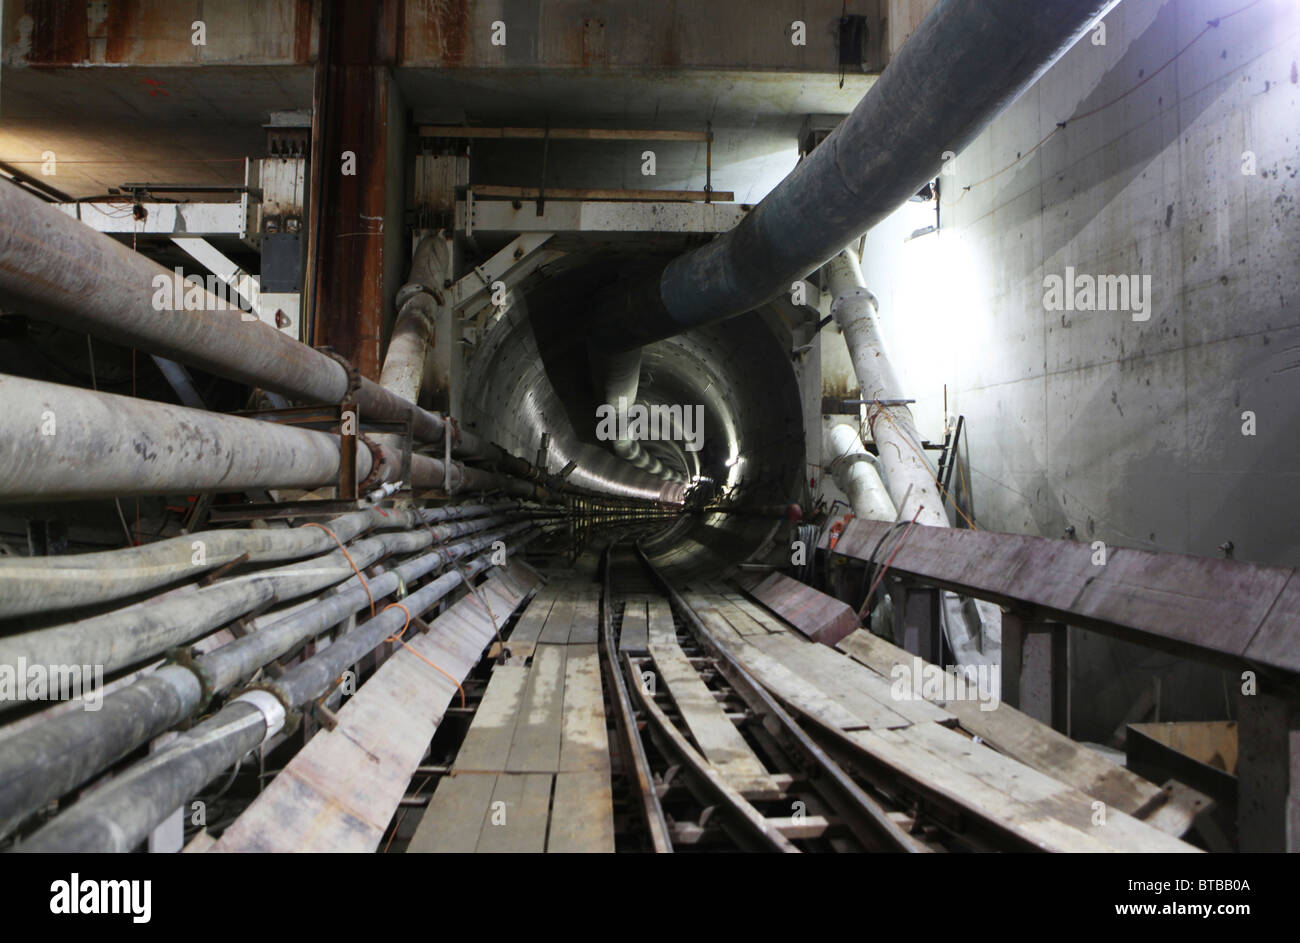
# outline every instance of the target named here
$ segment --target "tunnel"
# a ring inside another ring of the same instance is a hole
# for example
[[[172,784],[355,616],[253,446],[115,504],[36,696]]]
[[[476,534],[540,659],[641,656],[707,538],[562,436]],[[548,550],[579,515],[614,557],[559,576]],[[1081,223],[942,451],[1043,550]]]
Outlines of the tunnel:
[[[168,4],[0,1],[0,853],[91,854],[218,853],[1237,853],[1299,850],[1300,542],[1293,531],[1298,314],[1295,299],[1296,7],[1276,0],[905,0],[486,2],[231,0]],[[49,910],[71,915],[74,881],[61,873]],[[1019,881],[1058,881],[1060,872],[1013,862]],[[1128,881],[1125,900],[1155,899],[1159,882]]]

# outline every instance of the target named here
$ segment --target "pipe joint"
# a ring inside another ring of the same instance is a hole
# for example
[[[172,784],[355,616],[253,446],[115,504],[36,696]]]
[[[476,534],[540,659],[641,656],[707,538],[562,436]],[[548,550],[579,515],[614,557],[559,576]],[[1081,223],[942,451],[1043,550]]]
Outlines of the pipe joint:
[[[301,713],[290,706],[287,698],[278,685],[273,683],[251,686],[232,699],[230,703],[243,702],[249,703],[262,714],[265,724],[265,730],[261,743],[264,744],[281,731],[293,733],[301,719]]]

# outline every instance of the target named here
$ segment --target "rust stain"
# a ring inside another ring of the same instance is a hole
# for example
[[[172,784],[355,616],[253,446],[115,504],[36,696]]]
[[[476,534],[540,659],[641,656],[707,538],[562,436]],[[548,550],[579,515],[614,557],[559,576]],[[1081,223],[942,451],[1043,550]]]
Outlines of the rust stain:
[[[316,331],[318,343],[330,346],[357,365],[364,376],[377,380],[379,371],[378,344],[384,310],[382,291],[383,243],[381,221],[385,210],[387,88],[382,67],[366,66],[332,66],[330,110],[325,132],[325,154],[339,154],[348,149],[356,153],[356,176],[327,173],[324,177],[323,205],[329,208],[321,219],[319,285]]]
[[[125,0],[125,2],[111,2],[107,4],[107,15],[103,27],[106,38],[104,56],[106,62],[119,63],[129,61],[133,58],[132,47],[139,33],[137,27],[144,12],[136,0]]]
[[[86,3],[82,0],[27,0],[23,11],[32,21],[31,44],[27,62],[31,65],[68,65],[86,61],[89,53]]]
[[[436,50],[436,58],[443,66],[458,66],[466,63],[469,40],[470,19],[467,0],[435,0],[426,19],[433,26],[430,45]]]
[[[315,22],[313,0],[297,0],[294,18],[294,50],[293,55],[295,63],[307,63],[311,61],[311,47]]]

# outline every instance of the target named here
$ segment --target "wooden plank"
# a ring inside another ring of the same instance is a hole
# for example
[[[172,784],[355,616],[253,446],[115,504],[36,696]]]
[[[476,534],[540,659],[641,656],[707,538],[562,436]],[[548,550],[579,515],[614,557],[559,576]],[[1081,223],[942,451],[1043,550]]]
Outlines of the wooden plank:
[[[576,852],[613,853],[615,844],[609,750],[602,689],[601,667],[597,644],[570,644],[566,654],[560,773],[556,777],[546,848],[547,852]]]
[[[503,769],[508,758],[518,715],[523,702],[530,669],[522,666],[497,666],[493,670],[481,701],[456,757],[454,768],[464,770],[484,770],[495,771]]]
[[[563,715],[566,645],[538,644],[528,674],[527,683],[517,718],[509,755],[504,769],[511,772],[553,772],[559,770]]]
[[[754,645],[855,714],[870,718],[883,718],[883,722],[869,722],[868,726],[903,726],[892,719],[899,718],[905,723],[926,722],[955,723],[951,714],[927,701],[898,699],[893,696],[890,684],[874,672],[841,653],[793,634],[786,634],[750,639]]]
[[[1296,663],[1282,653],[1296,651],[1296,622],[1269,616],[1278,608],[1300,611],[1300,586],[1290,594],[1285,588],[1295,569],[1189,555],[1112,547],[1103,566],[1096,566],[1088,543],[964,529],[915,528],[896,551],[890,571],[961,593],[998,602],[1021,602],[1039,607],[1042,617],[1205,659],[1235,663],[1245,659],[1292,671]],[[834,553],[865,560],[890,524],[855,518],[846,525]],[[1269,634],[1252,653],[1249,647],[1265,629]]]
[[[592,200],[675,202],[700,202],[729,203],[734,200],[734,192],[675,189],[548,188],[543,192],[546,200]],[[470,188],[475,197],[526,200],[535,200],[542,197],[542,191],[535,187],[475,184]]]
[[[756,681],[780,698],[827,724],[842,729],[881,726],[904,726],[909,723],[905,718],[891,711],[882,710],[865,716],[852,712],[811,683],[733,632],[727,634],[715,632],[714,637],[720,646],[729,652]]]
[[[739,635],[746,636],[769,634],[768,630],[736,605],[736,600],[719,594],[702,594],[700,599],[714,617],[724,621]]]
[[[536,642],[556,600],[556,592],[548,587],[537,594],[519,618],[509,637],[508,642]]]
[[[562,735],[559,769],[565,771],[603,771],[608,774],[610,767],[609,748],[601,680],[601,669],[597,645],[569,645],[566,655],[563,698]]]
[[[766,779],[768,772],[695,670],[674,638],[659,636],[650,645],[651,656],[662,680],[666,683],[686,726],[704,757],[730,782],[744,781],[749,784]]]
[[[676,640],[676,631],[671,607],[667,601],[661,598],[649,598],[647,608],[647,629],[649,642]]]
[[[440,781],[407,848],[408,853],[467,853],[475,851],[481,829],[489,810],[498,777],[494,772],[485,773],[472,771],[495,771],[503,768],[508,757],[516,719],[522,700],[529,670],[521,666],[496,666],[453,766],[453,773]]]
[[[501,775],[497,777],[488,812],[483,823],[476,849],[477,853],[540,853],[545,851],[553,778],[550,773],[530,773],[519,775]]]
[[[750,600],[743,598],[732,603],[739,609],[769,632],[778,634],[791,632],[791,627],[781,619]]]
[[[905,729],[855,732],[848,736],[870,754],[907,771],[909,776],[979,816],[989,818],[1043,850],[1063,852],[1101,851],[1124,852],[1193,852],[1197,849],[1116,809],[1104,809],[1104,819],[1098,818],[1093,798],[971,740],[957,732],[937,724],[917,724]]]
[[[600,636],[600,607],[599,588],[592,587],[579,595],[575,601],[571,628],[568,640],[570,645],[581,645],[596,644]]]
[[[557,599],[547,618],[544,626],[538,638],[538,643],[561,645],[567,644],[574,617],[575,601],[572,592],[566,590]]]
[[[984,710],[978,701],[952,700],[945,702],[944,709],[955,717],[962,728],[979,737],[994,749],[1129,814],[1134,814],[1158,798],[1161,791],[1158,786],[1115,764],[1037,720],[1001,702],[992,710]],[[860,630],[840,641],[839,648],[884,677],[890,678],[896,665],[915,666],[911,654],[864,630]]]
[[[747,591],[750,596],[790,624],[809,639],[831,647],[859,626],[856,612],[844,602],[803,583],[778,572],[774,572]]]
[[[475,852],[496,788],[498,775],[461,775],[444,777],[438,785],[407,848],[407,853],[445,853],[462,854]]]
[[[546,849],[547,853],[613,853],[615,849],[611,784],[607,773],[590,772],[559,772],[556,777]]]
[[[709,136],[707,131],[627,129],[493,127],[473,127],[450,125],[420,125],[418,133],[421,137],[496,139],[569,140],[706,142]]]
[[[639,595],[628,598],[625,602],[619,640],[619,650],[635,653],[647,652],[649,643],[647,617],[647,600]]]
[[[479,607],[464,596],[431,622],[432,632],[411,634],[407,647],[398,648],[339,710],[337,729],[319,731],[216,843],[213,851],[375,851],[444,712],[457,690],[453,683],[418,657],[416,652],[456,677],[466,677],[494,637],[493,626]],[[520,595],[499,596],[506,615],[523,600]]]

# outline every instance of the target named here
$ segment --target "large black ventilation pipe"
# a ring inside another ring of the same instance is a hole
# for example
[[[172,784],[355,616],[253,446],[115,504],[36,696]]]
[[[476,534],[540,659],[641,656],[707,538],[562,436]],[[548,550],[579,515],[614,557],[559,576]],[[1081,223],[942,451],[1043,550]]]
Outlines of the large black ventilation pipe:
[[[940,0],[853,112],[737,226],[706,245],[670,261],[657,277],[616,285],[596,301],[590,337],[596,355],[634,348],[699,326],[745,313],[789,290],[792,281],[807,276],[880,221],[940,173],[945,153],[958,153],[1077,39],[1083,30],[1113,4],[1113,0]]]

